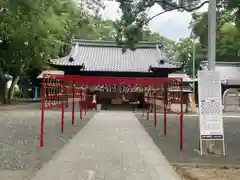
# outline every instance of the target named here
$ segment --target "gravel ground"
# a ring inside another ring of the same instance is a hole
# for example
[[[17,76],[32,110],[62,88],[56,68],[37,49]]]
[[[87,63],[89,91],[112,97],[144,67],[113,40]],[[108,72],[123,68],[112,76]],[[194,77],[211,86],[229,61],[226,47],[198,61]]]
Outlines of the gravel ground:
[[[181,176],[182,177],[186,179],[184,180],[239,180],[240,174],[240,170],[231,168],[232,169],[228,169],[204,168],[192,168],[188,167],[182,168],[175,168],[178,170],[176,170]]]
[[[199,130],[199,126],[198,117],[184,116],[184,131],[183,135],[184,139],[184,147],[183,152],[179,152],[179,115],[169,115],[167,119],[167,136],[163,135],[163,115],[157,115],[158,123],[158,129],[153,128],[153,115],[150,116],[150,121],[145,120],[147,116],[143,117],[139,114],[136,115],[138,119],[155,143],[163,153],[168,160],[173,166],[177,166],[179,168],[176,168],[178,173],[187,180],[240,180],[240,169],[238,169],[240,166],[240,143],[238,143],[240,138],[240,122],[239,118],[224,118],[224,123],[225,143],[227,155],[225,157],[216,155],[211,155],[201,156],[195,151],[198,147]]]
[[[140,116],[142,115],[136,114],[138,119],[155,143],[159,148],[168,160],[172,165],[182,166],[187,165],[195,165],[203,167],[240,167],[240,143],[238,143],[240,138],[240,122],[239,118],[224,118],[224,125],[225,143],[226,151],[227,155],[224,157],[220,155],[208,155],[200,156],[196,149],[198,149],[199,129],[199,124],[198,117],[184,116],[183,133],[183,152],[180,152],[179,143],[179,115],[169,115],[167,119],[167,136],[163,136],[163,116],[159,115],[157,116],[158,124],[158,129],[155,129],[153,125],[153,115],[149,116],[151,120],[147,121],[145,117]],[[222,144],[219,140],[216,144],[217,146],[217,150],[222,151]]]
[[[45,116],[45,137],[44,139],[45,145],[44,149],[39,147],[39,140],[40,118],[41,113],[39,109],[34,108],[23,109],[17,108],[13,110],[4,110],[0,111],[0,180],[23,180],[31,178],[37,170],[41,168],[43,164],[51,159],[54,153],[58,151],[62,146],[87,124],[87,123],[93,116],[95,112],[88,112],[86,117],[81,121],[79,119],[79,112],[76,112],[76,123],[73,127],[71,124],[71,113],[67,111],[65,113],[65,132],[63,133],[60,132],[60,119],[61,115],[60,111],[46,111]]]

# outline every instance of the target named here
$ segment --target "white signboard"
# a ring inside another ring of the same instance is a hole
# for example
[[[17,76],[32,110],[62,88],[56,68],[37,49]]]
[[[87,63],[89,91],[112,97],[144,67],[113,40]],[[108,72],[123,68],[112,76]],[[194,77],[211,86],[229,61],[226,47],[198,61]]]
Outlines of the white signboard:
[[[223,140],[223,146],[225,147],[224,144],[224,132],[223,127],[222,106],[222,93],[220,72],[218,71],[207,71],[203,70],[205,71],[198,71],[198,87],[199,115],[200,135],[200,139],[202,143],[202,140]],[[223,151],[225,152],[225,148],[224,149]]]
[[[200,134],[202,139],[223,139],[223,127],[222,106],[222,100],[221,85],[220,72],[218,71],[198,71],[198,87],[199,103],[199,107],[200,129]]]

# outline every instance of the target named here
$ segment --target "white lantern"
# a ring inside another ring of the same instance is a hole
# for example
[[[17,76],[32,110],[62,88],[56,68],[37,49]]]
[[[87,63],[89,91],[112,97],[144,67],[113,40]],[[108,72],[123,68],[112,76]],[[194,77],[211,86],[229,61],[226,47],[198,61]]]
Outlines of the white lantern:
[[[144,101],[145,99],[145,103],[146,101],[147,103],[149,98],[145,96]]]
[[[94,104],[98,103],[96,101],[96,95],[94,93],[93,98],[92,104],[93,103]]]

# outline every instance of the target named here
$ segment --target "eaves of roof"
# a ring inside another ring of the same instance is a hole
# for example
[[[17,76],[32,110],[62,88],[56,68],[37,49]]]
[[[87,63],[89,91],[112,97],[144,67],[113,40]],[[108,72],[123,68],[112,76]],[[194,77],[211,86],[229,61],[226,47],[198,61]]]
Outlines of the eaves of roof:
[[[158,49],[158,42],[139,42],[138,47],[134,52],[129,50],[122,54],[122,48],[117,45],[116,46],[116,42],[110,41],[73,40],[71,50],[68,56],[53,60],[51,60],[51,64],[58,66],[83,66],[82,70],[87,71],[103,71],[126,72],[149,72],[149,67],[160,68],[179,69],[179,66],[175,63],[176,64],[171,63],[167,57],[164,52]]]

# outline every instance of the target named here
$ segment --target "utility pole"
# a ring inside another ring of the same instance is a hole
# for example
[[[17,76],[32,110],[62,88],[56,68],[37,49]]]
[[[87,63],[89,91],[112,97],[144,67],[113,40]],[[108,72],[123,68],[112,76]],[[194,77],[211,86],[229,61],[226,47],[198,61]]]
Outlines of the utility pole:
[[[211,0],[209,1],[208,16],[208,70],[215,70],[216,52],[216,0]]]
[[[194,33],[192,32],[191,36],[192,38],[192,88],[193,88],[191,100],[190,103],[191,101],[191,110],[192,112],[196,112],[196,108],[195,95],[195,86],[196,66],[195,67],[196,59],[196,37]]]
[[[196,57],[196,46],[195,37],[193,34],[192,41],[192,62],[193,60],[192,65],[192,72],[193,86],[193,93],[195,96],[195,73],[196,69],[195,65]]]
[[[208,16],[208,70],[215,70],[216,52],[216,0],[211,0],[209,1]],[[209,153],[214,153],[215,141],[213,140],[208,143],[207,144],[207,149]]]

